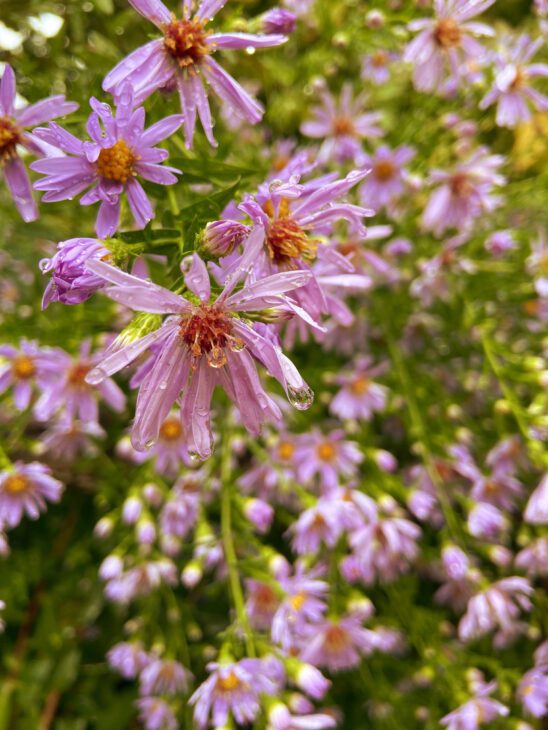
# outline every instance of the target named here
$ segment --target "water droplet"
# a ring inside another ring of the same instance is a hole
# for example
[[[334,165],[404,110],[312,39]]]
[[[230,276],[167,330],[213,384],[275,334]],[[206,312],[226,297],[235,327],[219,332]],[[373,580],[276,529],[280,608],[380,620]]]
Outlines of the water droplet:
[[[166,381],[161,381],[158,386],[159,389],[162,390],[166,390],[168,386],[168,382]]]
[[[300,388],[293,388],[292,386],[288,386],[287,393],[289,402],[298,410],[305,411],[312,405],[314,398],[313,391],[306,385]]]
[[[240,352],[245,349],[246,345],[244,341],[243,340],[239,338],[235,338],[234,340],[230,341],[228,345],[230,350],[233,352]]]
[[[155,445],[156,442],[155,439],[150,439],[149,441],[145,442],[145,448],[148,449]]]

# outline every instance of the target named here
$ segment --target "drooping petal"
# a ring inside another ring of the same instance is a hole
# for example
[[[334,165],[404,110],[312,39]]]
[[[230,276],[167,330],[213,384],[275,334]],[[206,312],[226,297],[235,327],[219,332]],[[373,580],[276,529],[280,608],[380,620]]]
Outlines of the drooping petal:
[[[120,215],[120,201],[118,199],[113,202],[102,201],[99,210],[96,221],[95,229],[97,234],[100,239],[105,239],[114,235],[118,228]]]
[[[207,60],[201,67],[204,74],[214,90],[233,110],[251,123],[258,123],[262,118],[264,110],[261,104],[250,96],[238,82],[234,79],[220,66],[209,56]]]
[[[32,194],[30,182],[24,165],[18,156],[9,160],[4,168],[4,174],[6,182],[16,206],[24,221],[29,222],[36,220],[38,217],[38,210]]]
[[[202,459],[209,457],[212,451],[212,437],[210,421],[210,409],[211,399],[216,382],[215,370],[209,367],[205,358],[201,358],[195,371],[191,374],[189,382],[182,395],[181,402],[181,417],[187,441],[189,452],[198,454]]]
[[[130,178],[127,183],[126,192],[131,211],[136,222],[139,228],[144,228],[147,224],[155,215],[150,202],[144,190],[139,182],[134,178]]]
[[[255,309],[261,309],[265,306],[263,303],[263,299],[275,298],[286,292],[291,291],[304,285],[309,282],[313,275],[311,271],[299,270],[298,271],[282,272],[265,277],[251,284],[247,284],[238,292],[225,300],[225,305],[230,309],[234,311],[249,311]]]
[[[16,90],[15,74],[12,68],[9,64],[6,64],[4,68],[2,79],[0,81],[0,110],[3,115],[8,116],[13,116],[14,112],[14,105]]]
[[[194,95],[192,77],[179,76],[178,81],[178,88],[184,119],[184,128],[185,144],[188,149],[192,147],[196,118],[196,108],[197,100]]]

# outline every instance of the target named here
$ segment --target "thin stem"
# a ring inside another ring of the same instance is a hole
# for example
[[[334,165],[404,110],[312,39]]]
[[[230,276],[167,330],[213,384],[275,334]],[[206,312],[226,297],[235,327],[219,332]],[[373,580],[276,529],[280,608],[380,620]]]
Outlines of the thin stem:
[[[221,533],[224,552],[228,570],[229,582],[232,599],[236,613],[238,622],[243,631],[246,650],[249,657],[255,657],[255,649],[252,634],[245,607],[245,603],[238,568],[238,564],[232,532],[232,515],[231,510],[232,494],[231,461],[230,440],[225,433],[222,451],[221,466]]]
[[[0,469],[4,470],[5,469],[9,469],[12,465],[11,461],[8,456],[1,444],[0,445]]]

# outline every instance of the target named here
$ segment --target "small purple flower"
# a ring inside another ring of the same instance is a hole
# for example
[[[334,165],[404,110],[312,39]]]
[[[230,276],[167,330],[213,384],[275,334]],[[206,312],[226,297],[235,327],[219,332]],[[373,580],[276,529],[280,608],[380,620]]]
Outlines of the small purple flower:
[[[281,410],[264,390],[259,380],[254,360],[259,360],[283,386],[290,400],[299,409],[309,408],[313,396],[296,369],[280,349],[239,318],[238,314],[285,304],[285,293],[301,286],[310,279],[310,273],[302,271],[281,273],[244,286],[239,292],[233,293],[237,284],[247,273],[263,244],[263,232],[258,228],[250,237],[244,254],[221,294],[212,303],[210,279],[204,262],[195,253],[186,263],[185,282],[193,297],[192,301],[148,281],[144,281],[100,261],[88,261],[88,268],[111,284],[104,291],[108,296],[137,310],[171,315],[160,328],[126,346],[114,350],[87,375],[87,382],[94,384],[105,382],[109,375],[126,366],[155,342],[159,348],[154,363],[141,384],[132,434],[133,446],[141,451],[158,439],[159,431],[173,404],[180,396],[182,420],[189,450],[203,458],[210,456],[213,441],[210,424],[210,402],[215,386],[220,385],[239,409],[243,424],[253,434],[259,434],[263,421],[281,419]]]
[[[384,85],[390,78],[390,66],[397,58],[397,54],[383,49],[379,49],[363,57],[362,61],[361,78],[365,80],[370,80],[376,85]]]
[[[55,502],[59,501],[64,487],[61,482],[51,476],[51,472],[48,467],[38,462],[26,464],[17,461],[13,466],[0,473],[0,525],[5,525],[12,528],[17,526],[25,514],[32,519],[37,519],[42,511],[46,511],[46,501]]]
[[[542,537],[533,540],[522,550],[517,554],[515,562],[516,566],[522,570],[526,571],[530,577],[534,577],[538,576],[543,577],[548,576],[548,537]]]
[[[253,98],[211,57],[218,50],[276,47],[287,40],[286,36],[276,34],[256,35],[245,33],[213,33],[205,28],[224,4],[224,0],[202,0],[196,12],[191,11],[192,3],[187,0],[183,3],[183,17],[179,18],[170,12],[161,0],[129,0],[134,9],[160,29],[164,37],[151,41],[135,51],[117,65],[104,79],[103,89],[117,97],[123,92],[123,86],[127,81],[135,91],[135,103],[141,103],[156,90],[166,88],[178,91],[184,120],[185,141],[188,148],[192,147],[195,124],[198,114],[209,143],[216,146],[213,134],[213,124],[206,89],[207,83],[232,112],[252,123],[260,122],[264,111],[261,105]]]
[[[38,219],[38,210],[32,194],[30,183],[23,163],[17,152],[17,147],[21,146],[39,157],[56,152],[43,143],[31,133],[25,132],[26,128],[35,126],[70,113],[78,109],[78,104],[66,101],[63,95],[49,97],[20,109],[15,108],[16,89],[14,72],[10,65],[6,63],[0,83],[0,169],[4,174],[6,183],[17,208],[25,223]]]
[[[140,683],[140,694],[145,695],[162,694],[175,695],[179,693],[186,693],[188,689],[188,682],[191,675],[189,671],[178,662],[174,660],[152,658],[141,671],[139,679]]]
[[[372,367],[372,357],[361,357],[355,361],[354,366],[348,371],[336,376],[334,382],[342,386],[329,405],[329,411],[342,420],[351,419],[370,421],[374,413],[385,409],[389,390],[384,386],[374,382],[373,378],[384,370],[384,365]]]
[[[506,717],[509,713],[508,708],[499,702],[489,697],[496,687],[494,682],[480,688],[475,697],[441,719],[441,724],[449,730],[478,730],[483,723],[494,721],[497,717]]]
[[[269,530],[274,518],[274,508],[265,501],[257,498],[247,499],[244,506],[244,513],[246,517],[253,525],[256,531],[260,534],[265,534]]]
[[[104,571],[100,572],[101,577],[106,580],[105,595],[111,601],[125,605],[137,597],[147,595],[162,584],[177,585],[177,571],[175,566],[168,558],[139,564],[125,571],[123,570],[107,578]]]
[[[126,399],[124,394],[121,390],[110,378],[102,380],[97,386],[89,384],[86,380],[87,375],[102,356],[101,353],[90,354],[91,342],[85,339],[81,346],[79,356],[75,358],[60,350],[56,351],[55,355],[57,370],[56,379],[44,392],[34,406],[34,416],[41,421],[48,421],[54,414],[59,412],[62,421],[69,424],[76,419],[83,422],[98,421],[98,396],[102,396],[109,407],[118,412],[123,411]]]
[[[516,248],[516,243],[514,237],[513,232],[506,230],[499,230],[501,231],[496,231],[489,235],[485,242],[485,249],[494,256],[499,257]]]
[[[500,538],[502,533],[508,528],[508,521],[502,512],[495,506],[486,502],[480,502],[472,508],[469,514],[467,523],[470,534],[477,538],[481,538],[488,541],[495,541]]]
[[[93,421],[84,422],[74,421],[68,423],[62,419],[52,424],[41,436],[40,441],[43,452],[52,458],[68,463],[73,462],[79,455],[84,454],[90,456],[94,456],[98,453],[98,449],[92,438],[105,439],[106,433],[99,424]]]
[[[504,184],[505,179],[497,170],[505,162],[501,155],[491,155],[486,148],[480,147],[466,160],[458,165],[451,171],[433,170],[430,175],[430,181],[438,186],[431,195],[423,214],[422,221],[423,228],[439,236],[447,229],[454,228],[461,232],[468,230],[475,219],[495,209],[500,201],[500,197],[493,195],[493,188]]]
[[[532,524],[548,524],[548,474],[546,474],[531,495],[525,508],[524,517],[525,522]]]
[[[107,654],[108,664],[125,679],[135,679],[140,672],[147,664],[149,660],[148,656],[140,642],[121,642],[112,647]]]
[[[158,697],[145,697],[137,700],[136,704],[139,710],[140,719],[144,726],[145,730],[179,730],[179,725],[173,711],[166,701]]]
[[[104,281],[88,271],[85,266],[87,260],[91,259],[108,260],[112,253],[99,240],[88,238],[74,238],[58,243],[56,252],[53,257],[42,259],[39,265],[42,272],[53,274],[44,292],[41,308],[46,309],[51,302],[58,301],[68,305],[80,304],[85,301],[98,289],[104,286]]]
[[[326,714],[304,714],[292,715],[287,707],[280,703],[273,706],[268,715],[268,721],[267,730],[323,730],[327,728],[333,728],[337,725],[335,718]]]
[[[157,473],[170,478],[176,477],[180,472],[182,466],[191,466],[191,461],[188,450],[185,434],[181,420],[173,411],[163,422],[160,427],[157,441],[146,451],[134,451],[128,443],[129,456],[135,463],[142,463],[150,459],[154,459],[154,468]]]
[[[351,84],[345,84],[342,90],[339,102],[327,91],[322,92],[321,105],[313,108],[312,112],[314,116],[312,120],[304,122],[301,126],[301,133],[306,136],[323,140],[318,156],[318,160],[323,163],[333,160],[340,163],[347,161],[362,164],[363,158],[360,140],[377,138],[383,136],[383,129],[379,126],[381,118],[380,112],[364,112],[366,94],[360,94],[354,99]]]
[[[63,151],[66,155],[32,162],[31,169],[46,175],[33,185],[36,190],[46,191],[43,202],[56,202],[72,198],[90,188],[80,199],[80,205],[100,204],[96,225],[98,238],[105,239],[114,235],[119,226],[122,194],[126,194],[131,212],[138,228],[143,228],[154,216],[154,211],[138,177],[162,185],[171,185],[178,181],[174,174],[181,171],[160,165],[168,156],[168,151],[154,147],[179,128],[183,120],[181,115],[168,116],[145,130],[145,111],[141,106],[133,111],[134,97],[131,85],[125,84],[120,92],[114,117],[109,106],[92,97],[90,104],[93,110],[85,127],[92,141],[81,141],[55,123],[35,131],[40,138]]]
[[[302,435],[299,439],[295,456],[298,478],[305,483],[309,483],[318,475],[323,490],[331,490],[339,485],[340,477],[350,478],[356,474],[357,467],[363,460],[363,455],[360,450],[357,443],[346,440],[344,431],[337,430],[323,436],[317,429]]]
[[[494,36],[494,30],[489,26],[475,21],[467,22],[484,11],[496,0],[434,0],[435,18],[412,21],[408,26],[411,31],[420,31],[418,36],[406,46],[403,59],[413,65],[413,83],[418,90],[426,92],[441,90],[448,76],[453,84],[458,84],[486,54],[484,49],[472,36]]]
[[[18,348],[11,345],[0,345],[0,357],[4,362],[0,362],[0,394],[4,393],[9,387],[13,387],[13,399],[15,407],[21,411],[26,410],[31,402],[34,387],[37,386],[42,392],[47,391],[56,378],[58,370],[57,356],[60,351],[48,348],[41,348],[33,341],[21,340]]]
[[[274,7],[262,15],[260,19],[262,31],[267,34],[276,34],[289,35],[294,32],[296,27],[297,17],[293,12],[281,7]]]
[[[372,155],[365,155],[363,161],[366,167],[372,170],[361,186],[359,191],[362,203],[370,206],[375,210],[388,207],[392,201],[401,196],[405,188],[405,166],[416,154],[414,149],[406,145],[402,145],[392,150],[388,147],[383,145],[376,150]]]
[[[162,508],[160,515],[161,530],[164,534],[184,538],[196,523],[200,506],[199,480],[195,478],[190,478],[182,476],[174,486],[168,499]]]
[[[303,641],[305,627],[309,624],[316,624],[322,619],[327,607],[325,600],[325,596],[328,590],[328,584],[317,576],[321,573],[317,570],[306,574],[299,566],[294,576],[283,577],[280,581],[281,588],[286,594],[275,613],[272,624],[272,640],[281,645],[285,651],[295,648]]]
[[[542,111],[548,110],[548,97],[531,87],[530,82],[534,78],[548,76],[548,65],[543,63],[528,63],[531,59],[544,44],[544,38],[540,37],[533,42],[528,35],[524,34],[517,38],[513,45],[505,45],[504,50],[498,57],[496,62],[497,68],[493,87],[480,103],[480,108],[485,109],[497,102],[496,122],[498,126],[514,127],[520,122],[525,122],[532,118],[528,103]]]
[[[214,727],[225,726],[232,714],[238,724],[245,724],[253,722],[259,713],[260,709],[259,695],[263,693],[274,697],[278,691],[277,683],[271,678],[263,659],[245,659],[238,662],[212,663],[207,665],[210,675],[195,692],[189,701],[194,707],[194,719],[198,728],[203,729],[207,727],[210,714]]]
[[[246,611],[249,617],[252,626],[258,630],[270,630],[273,618],[280,604],[280,598],[279,594],[274,587],[266,583],[248,578],[246,581],[246,592],[247,596],[246,607]]]
[[[534,667],[523,675],[518,687],[518,696],[525,710],[531,715],[538,718],[548,716],[548,665]]]
[[[318,552],[322,543],[333,548],[346,528],[359,526],[359,519],[354,504],[348,499],[346,490],[339,490],[319,499],[315,506],[303,511],[295,523],[291,526],[290,531],[293,535],[292,544],[294,550],[298,555],[313,554]]]

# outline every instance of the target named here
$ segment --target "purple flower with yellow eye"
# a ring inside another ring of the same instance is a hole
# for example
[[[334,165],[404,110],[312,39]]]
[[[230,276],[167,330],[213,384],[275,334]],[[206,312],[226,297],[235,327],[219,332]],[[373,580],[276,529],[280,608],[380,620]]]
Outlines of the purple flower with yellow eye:
[[[210,402],[216,385],[222,387],[239,410],[243,425],[254,435],[258,435],[264,421],[279,421],[282,414],[277,404],[264,390],[257,373],[255,361],[262,363],[284,388],[289,400],[301,411],[311,406],[313,395],[295,367],[272,338],[263,335],[239,315],[254,311],[262,311],[285,306],[288,293],[306,284],[312,276],[308,271],[296,271],[279,273],[245,285],[235,293],[235,287],[248,272],[262,247],[264,232],[258,228],[249,238],[245,253],[235,267],[220,295],[212,299],[210,279],[205,263],[196,253],[184,262],[186,285],[189,291],[189,299],[150,282],[135,277],[98,260],[88,261],[87,268],[111,284],[103,290],[111,298],[138,311],[171,315],[160,328],[129,344],[113,351],[87,375],[87,382],[93,384],[103,383],[111,375],[127,365],[155,343],[158,349],[154,362],[141,383],[132,433],[132,444],[138,451],[147,448],[157,440],[161,427],[175,402],[180,402],[183,428],[190,452],[205,458],[211,454]]]
[[[14,72],[10,65],[6,64],[0,83],[0,167],[18,211],[25,222],[36,220],[38,216],[37,206],[33,198],[29,179],[23,163],[17,152],[17,147],[22,147],[35,155],[42,156],[52,151],[31,133],[24,131],[29,127],[33,127],[77,110],[78,104],[66,101],[63,95],[49,97],[20,109],[15,108],[16,89]]]
[[[46,501],[58,502],[64,487],[56,478],[52,478],[50,468],[38,462],[27,464],[18,461],[14,466],[0,473],[0,524],[5,524],[11,528],[17,526],[25,514],[32,519],[37,519],[46,508]]]
[[[109,106],[92,97],[90,104],[93,110],[85,127],[92,141],[81,141],[53,122],[47,128],[40,128],[34,131],[39,138],[63,151],[66,155],[40,160],[32,164],[30,168],[46,176],[33,184],[36,190],[45,191],[43,202],[56,202],[73,198],[89,188],[79,201],[82,206],[100,203],[96,224],[98,238],[104,239],[114,235],[119,226],[121,197],[125,193],[137,227],[142,228],[154,217],[152,206],[138,178],[162,185],[172,185],[178,180],[174,174],[181,171],[160,165],[168,156],[168,151],[154,147],[179,128],[183,120],[181,115],[168,116],[145,130],[145,108],[133,109],[134,97],[130,86],[126,83],[121,90],[114,116]]]
[[[276,47],[287,40],[286,36],[277,34],[257,35],[245,33],[214,33],[206,27],[227,0],[203,0],[194,13],[192,0],[184,0],[181,4],[183,17],[177,17],[159,0],[128,0],[134,9],[159,28],[163,36],[149,42],[132,53],[118,64],[104,79],[103,89],[117,96],[122,92],[124,82],[129,82],[134,90],[136,103],[141,103],[156,90],[165,88],[178,91],[185,120],[185,141],[188,148],[192,147],[195,124],[198,115],[209,143],[216,146],[213,134],[213,125],[206,88],[206,83],[218,95],[231,112],[252,123],[258,123],[263,115],[263,107],[211,57],[218,50]]]

